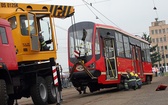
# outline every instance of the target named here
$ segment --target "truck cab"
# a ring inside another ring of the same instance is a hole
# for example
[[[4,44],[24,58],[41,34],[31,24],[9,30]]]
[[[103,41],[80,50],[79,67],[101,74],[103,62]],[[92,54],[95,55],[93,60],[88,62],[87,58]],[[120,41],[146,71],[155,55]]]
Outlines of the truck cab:
[[[10,25],[12,29],[12,33],[16,50],[17,61],[20,63],[26,62],[30,62],[48,60],[48,58],[52,58],[50,57],[56,58],[56,43],[53,27],[51,24],[53,24],[51,18],[51,16],[49,12],[26,12],[21,10],[21,12],[19,9],[19,12],[15,12],[6,19],[10,22]],[[39,34],[43,36],[40,36],[43,38],[43,42],[42,42],[40,42],[39,38],[40,38]],[[44,45],[49,49],[45,50],[43,49]],[[41,44],[43,43],[43,45]]]
[[[4,19],[1,19],[0,17],[0,49],[4,51],[0,51],[0,68],[4,67],[4,66],[9,70],[16,70],[18,69],[16,57],[16,52],[12,36],[10,25],[8,21]]]

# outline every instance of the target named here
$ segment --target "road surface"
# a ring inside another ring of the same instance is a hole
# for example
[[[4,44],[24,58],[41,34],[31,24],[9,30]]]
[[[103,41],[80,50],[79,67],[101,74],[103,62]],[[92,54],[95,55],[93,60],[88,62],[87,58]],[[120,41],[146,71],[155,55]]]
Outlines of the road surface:
[[[115,89],[103,89],[99,91],[93,93],[89,93],[89,90],[87,90],[87,94],[81,94],[81,95],[73,88],[64,88],[62,93],[63,95],[63,100],[61,105],[168,105],[168,89],[161,91],[155,91],[158,85],[163,84],[168,85],[168,77],[164,76],[165,77],[154,77],[152,83],[152,84],[147,85],[143,85],[141,89],[125,91],[124,90],[120,91],[118,91]],[[34,105],[30,98],[28,99],[24,98],[18,101],[20,105]],[[51,105],[55,105],[57,104],[53,104]]]

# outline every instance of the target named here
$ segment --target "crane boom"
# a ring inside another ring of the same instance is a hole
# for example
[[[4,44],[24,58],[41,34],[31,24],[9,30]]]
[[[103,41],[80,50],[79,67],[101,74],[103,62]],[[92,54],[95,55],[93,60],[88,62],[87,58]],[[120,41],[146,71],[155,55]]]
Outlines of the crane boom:
[[[36,11],[43,11],[50,12],[52,17],[60,18],[64,18],[72,16],[74,13],[74,7],[72,6],[59,5],[55,5],[39,4],[33,4],[17,3],[1,2],[0,3],[0,18],[5,18],[10,14],[16,11],[18,10],[16,9],[21,9],[25,11],[31,11],[29,12],[33,11],[31,12]]]

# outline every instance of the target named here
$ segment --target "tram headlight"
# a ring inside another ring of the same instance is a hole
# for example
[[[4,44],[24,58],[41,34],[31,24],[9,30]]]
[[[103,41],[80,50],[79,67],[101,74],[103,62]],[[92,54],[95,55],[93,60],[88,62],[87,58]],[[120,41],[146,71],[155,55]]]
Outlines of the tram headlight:
[[[77,65],[76,68],[77,71],[83,71],[84,69],[85,68],[81,65]]]

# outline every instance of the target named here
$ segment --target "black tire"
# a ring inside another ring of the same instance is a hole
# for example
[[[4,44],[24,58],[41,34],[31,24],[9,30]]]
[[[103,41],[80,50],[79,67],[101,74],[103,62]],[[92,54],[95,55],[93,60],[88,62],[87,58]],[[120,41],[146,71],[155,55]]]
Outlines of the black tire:
[[[8,95],[8,105],[14,105],[14,96],[12,95]]]
[[[138,85],[139,90],[142,86],[143,85]]]
[[[94,88],[91,86],[90,85],[89,89],[92,94],[94,92]]]
[[[117,90],[121,90],[124,89],[124,85],[121,83],[119,84],[117,84]]]
[[[31,88],[31,97],[35,105],[48,105],[47,101],[48,97],[47,88],[45,80],[41,77],[37,77],[37,79],[36,84],[33,84]]]
[[[51,104],[58,102],[57,101],[56,88],[53,83],[53,81],[52,76],[48,76],[45,78],[48,92],[48,103]]]
[[[61,91],[59,91],[58,87],[54,88],[56,89],[56,93],[57,105],[60,105],[61,101]]]
[[[0,105],[9,105],[7,104],[8,98],[6,87],[6,84],[4,80],[0,79]]]

